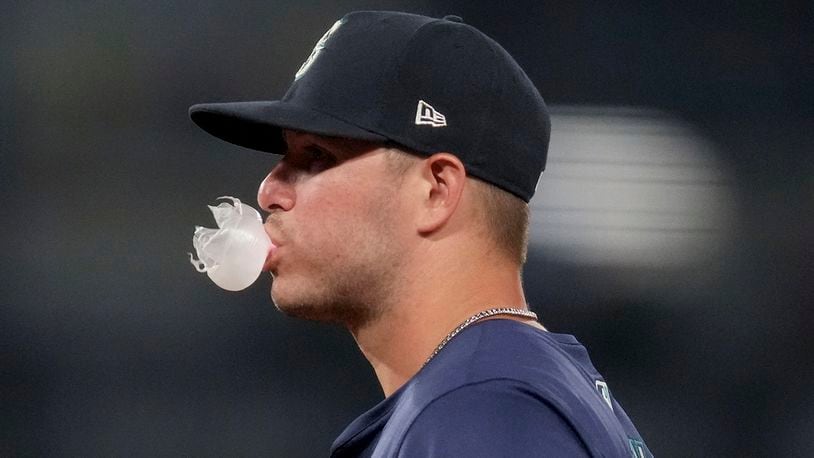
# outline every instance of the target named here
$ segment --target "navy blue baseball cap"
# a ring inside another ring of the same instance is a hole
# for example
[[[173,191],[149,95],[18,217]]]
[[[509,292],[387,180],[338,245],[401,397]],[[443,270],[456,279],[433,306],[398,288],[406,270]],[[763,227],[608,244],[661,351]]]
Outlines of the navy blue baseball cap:
[[[512,193],[527,202],[531,199],[546,162],[550,133],[550,117],[543,98],[518,64],[498,43],[454,15],[440,19],[398,12],[364,11],[348,13],[327,31],[298,71],[288,90],[281,100],[198,104],[189,108],[191,119],[207,132],[230,143],[257,150],[281,154],[286,148],[280,131],[290,129],[328,136],[396,143],[422,155],[449,151],[464,163],[467,173]]]

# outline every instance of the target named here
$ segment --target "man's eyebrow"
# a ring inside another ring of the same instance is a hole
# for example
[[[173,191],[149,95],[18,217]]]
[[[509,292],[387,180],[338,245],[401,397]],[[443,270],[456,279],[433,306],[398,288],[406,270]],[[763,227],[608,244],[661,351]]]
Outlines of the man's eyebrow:
[[[369,144],[364,141],[341,137],[334,137],[305,132],[290,130],[284,130],[282,133],[284,148],[284,154],[290,151],[290,145],[289,138],[293,136],[300,139],[303,143],[311,144],[333,155],[338,159],[343,160],[349,159],[359,155],[373,148],[374,144]]]
[[[351,140],[339,137],[331,137],[309,134],[307,141],[319,148],[340,158],[349,158],[358,155],[360,152],[360,148],[355,147],[349,143]]]

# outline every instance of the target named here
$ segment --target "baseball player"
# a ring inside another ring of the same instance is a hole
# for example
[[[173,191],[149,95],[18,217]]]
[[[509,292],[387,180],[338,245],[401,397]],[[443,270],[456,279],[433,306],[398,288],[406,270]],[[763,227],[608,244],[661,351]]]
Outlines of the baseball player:
[[[271,298],[278,309],[292,316],[338,323],[348,328],[375,372],[386,398],[349,425],[330,448],[333,457],[538,457],[646,457],[652,454],[575,337],[547,331],[528,308],[520,279],[527,249],[528,205],[545,165],[550,131],[549,113],[543,99],[521,68],[500,45],[457,17],[433,18],[397,12],[353,12],[340,19],[325,33],[295,75],[291,86],[281,100],[201,104],[190,108],[191,119],[209,133],[234,144],[283,156],[258,187],[258,204],[268,215],[265,227],[275,247],[265,265],[271,276]]]

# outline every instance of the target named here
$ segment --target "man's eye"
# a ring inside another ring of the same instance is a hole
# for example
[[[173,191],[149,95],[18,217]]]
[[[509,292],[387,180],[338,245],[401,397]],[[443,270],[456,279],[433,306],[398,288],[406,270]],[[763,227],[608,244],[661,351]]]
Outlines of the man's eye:
[[[335,162],[334,156],[329,153],[323,149],[319,147],[315,146],[311,146],[306,149],[307,157],[312,166],[322,169],[332,166]]]
[[[321,149],[317,147],[309,147],[308,150],[309,158],[313,160],[319,160],[324,159],[327,157],[327,153]]]

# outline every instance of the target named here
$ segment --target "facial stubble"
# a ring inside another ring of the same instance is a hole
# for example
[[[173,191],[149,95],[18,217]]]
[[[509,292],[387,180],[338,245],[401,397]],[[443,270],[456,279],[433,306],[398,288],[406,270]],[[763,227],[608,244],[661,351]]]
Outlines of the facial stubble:
[[[274,293],[274,281],[289,281],[285,278],[277,279],[272,275],[272,300],[277,309],[289,316],[311,320],[338,323],[352,329],[369,325],[384,314],[396,297],[404,253],[396,235],[396,226],[399,222],[393,203],[392,188],[377,197],[375,204],[371,202],[363,221],[343,221],[348,229],[340,256],[328,257],[317,251],[306,260],[313,266],[319,266],[318,275],[297,279],[298,283],[287,295],[278,298]]]

